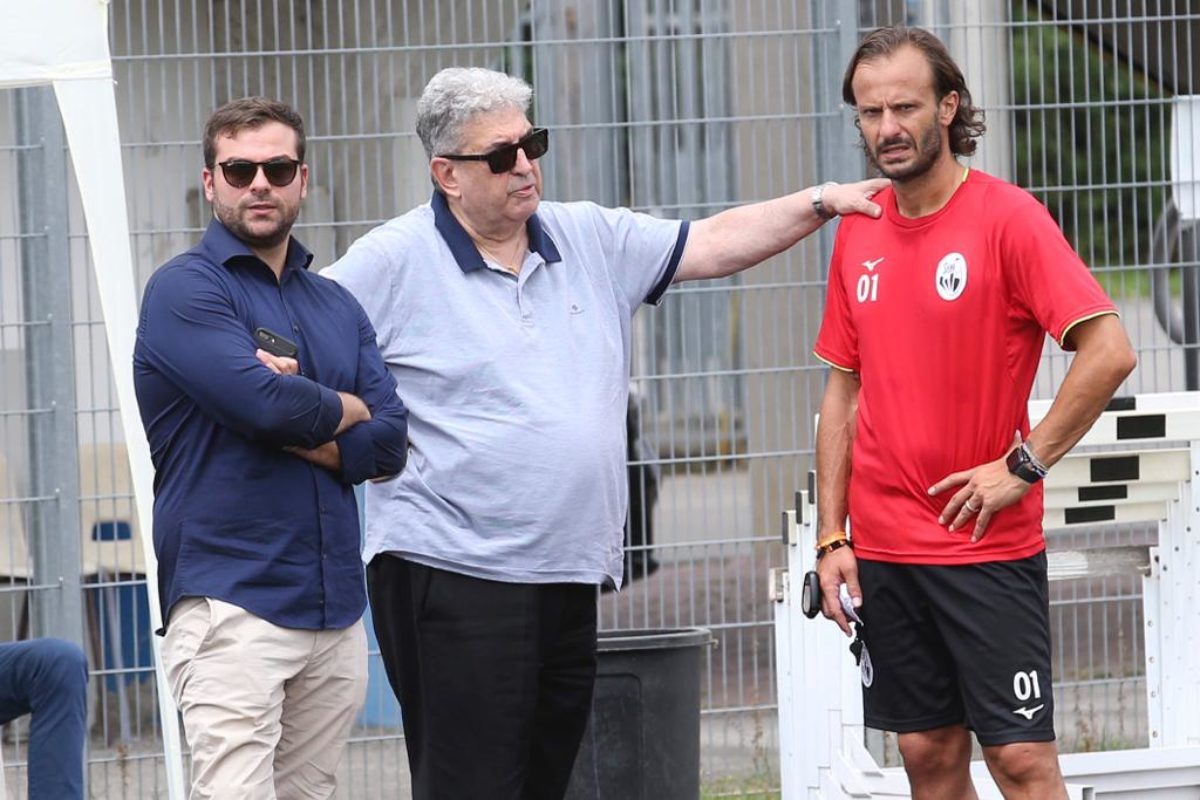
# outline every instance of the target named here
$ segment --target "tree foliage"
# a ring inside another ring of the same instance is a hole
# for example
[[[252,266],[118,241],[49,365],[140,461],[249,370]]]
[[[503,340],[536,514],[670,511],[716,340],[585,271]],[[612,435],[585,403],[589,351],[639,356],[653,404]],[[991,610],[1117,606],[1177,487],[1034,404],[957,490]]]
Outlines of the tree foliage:
[[[1153,224],[1162,212],[1168,178],[1167,149],[1170,127],[1170,100],[1129,63],[1102,51],[1094,42],[1015,0],[1012,9],[1012,76],[1017,182],[1043,200],[1085,261],[1099,272],[1129,270],[1145,263]]]

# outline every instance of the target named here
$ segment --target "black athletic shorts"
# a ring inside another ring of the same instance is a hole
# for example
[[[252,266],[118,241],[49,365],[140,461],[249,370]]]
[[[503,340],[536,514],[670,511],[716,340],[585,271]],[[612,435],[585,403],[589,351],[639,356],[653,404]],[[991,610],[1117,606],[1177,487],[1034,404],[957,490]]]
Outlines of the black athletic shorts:
[[[863,594],[861,637],[864,644],[863,694],[865,724],[870,727],[904,733],[962,724],[973,730],[982,746],[1054,740],[1046,557],[1044,552],[1026,559],[965,565],[914,565],[861,560],[857,561]]]

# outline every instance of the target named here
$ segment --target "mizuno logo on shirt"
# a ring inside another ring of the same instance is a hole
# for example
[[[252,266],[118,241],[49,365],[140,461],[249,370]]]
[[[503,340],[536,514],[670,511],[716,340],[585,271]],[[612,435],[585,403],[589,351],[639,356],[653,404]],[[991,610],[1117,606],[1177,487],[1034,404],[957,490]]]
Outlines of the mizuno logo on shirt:
[[[1036,713],[1044,708],[1044,704],[1040,704],[1032,708],[1023,707],[1013,710],[1013,713],[1024,717],[1028,720],[1032,720],[1032,718]]]
[[[885,257],[880,257],[875,259],[863,261],[861,265],[869,271],[874,271],[875,267],[885,259]]]

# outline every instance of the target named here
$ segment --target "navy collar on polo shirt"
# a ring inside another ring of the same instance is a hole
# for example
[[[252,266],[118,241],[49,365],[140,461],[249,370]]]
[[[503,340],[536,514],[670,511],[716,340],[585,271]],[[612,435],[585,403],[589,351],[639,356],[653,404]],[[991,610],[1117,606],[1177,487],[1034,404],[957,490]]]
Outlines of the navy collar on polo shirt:
[[[485,263],[474,242],[450,209],[446,197],[435,189],[431,201],[434,216],[435,226],[445,241],[463,272],[468,273],[485,267]],[[562,260],[560,253],[535,212],[526,223],[530,249],[540,255],[546,263],[556,263]]]
[[[200,248],[206,251],[213,262],[231,267],[246,259],[265,265],[244,241],[240,239],[217,218],[213,216],[201,240]],[[314,256],[294,237],[289,236],[288,248],[285,258],[283,274],[284,279],[293,270],[309,268]]]

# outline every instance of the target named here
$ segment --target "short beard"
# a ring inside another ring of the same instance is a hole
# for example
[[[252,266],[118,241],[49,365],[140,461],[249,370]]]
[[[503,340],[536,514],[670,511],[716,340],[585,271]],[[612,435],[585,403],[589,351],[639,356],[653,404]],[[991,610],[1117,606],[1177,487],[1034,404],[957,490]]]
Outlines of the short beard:
[[[883,176],[897,183],[905,183],[920,177],[927,173],[937,161],[941,153],[942,144],[940,130],[935,124],[921,134],[921,138],[916,144],[916,158],[907,165],[884,168],[877,156],[866,144],[860,135],[860,141],[872,164]],[[886,144],[880,144],[881,149]]]
[[[287,240],[299,213],[299,206],[289,211],[286,207],[281,208],[282,216],[277,226],[267,233],[257,233],[252,231],[243,223],[236,207],[213,204],[213,211],[218,220],[240,240],[252,248],[267,249],[280,245]]]

